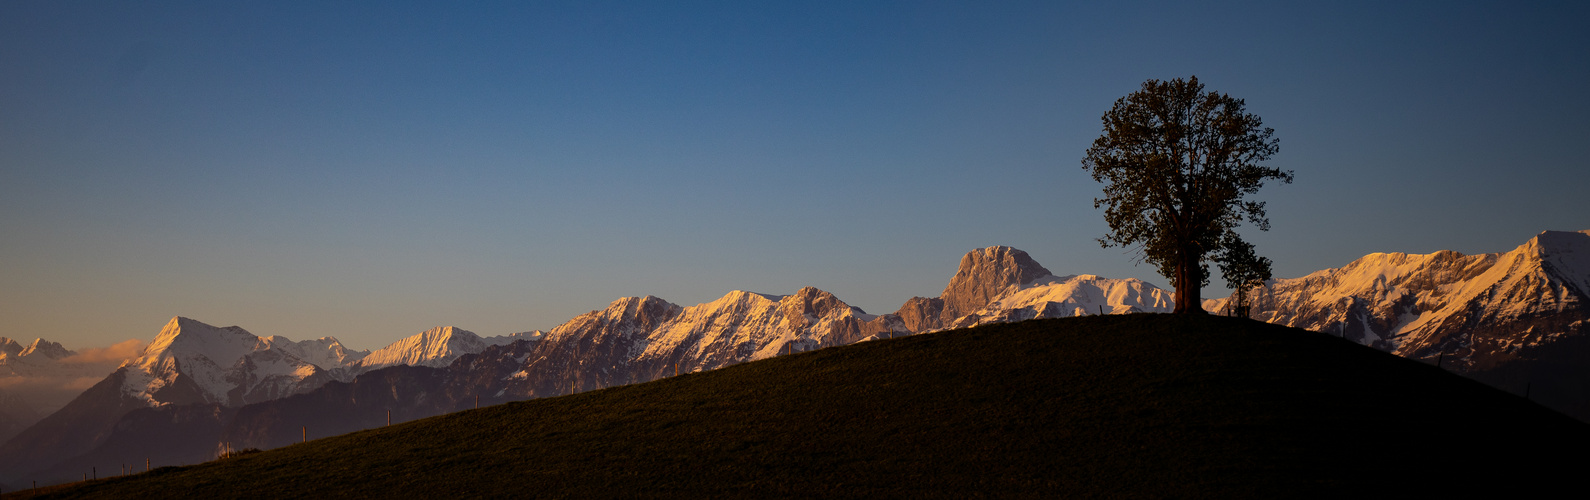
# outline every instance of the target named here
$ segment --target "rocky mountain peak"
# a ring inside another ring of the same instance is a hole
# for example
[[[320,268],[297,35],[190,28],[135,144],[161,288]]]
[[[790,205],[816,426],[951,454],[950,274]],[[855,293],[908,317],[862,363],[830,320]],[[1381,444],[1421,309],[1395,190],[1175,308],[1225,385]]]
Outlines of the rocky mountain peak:
[[[1544,271],[1578,292],[1582,296],[1590,299],[1590,230],[1573,232],[1557,231],[1544,231],[1525,244],[1526,253],[1538,257]]]
[[[4,337],[0,337],[0,354],[9,355],[17,355],[22,351],[24,347],[12,339]]]
[[[860,309],[844,303],[831,293],[809,286],[800,289],[797,293],[783,298],[780,302],[788,316],[808,316],[823,317],[841,309],[845,309],[864,314]]]
[[[75,353],[64,348],[61,344],[47,341],[41,338],[39,338],[18,353],[18,357],[42,356],[54,360],[62,359]]]
[[[407,337],[371,353],[353,364],[362,372],[389,366],[400,365],[430,366],[435,367],[445,366],[462,355],[482,352],[487,346],[486,342],[473,332],[450,326],[441,326]]]
[[[1027,284],[1043,277],[1053,275],[1048,270],[1036,262],[1025,251],[1005,246],[993,246],[969,252],[962,258],[957,271],[940,296],[943,301],[943,309],[941,316],[946,323],[985,306],[994,298],[1011,288]]]
[[[620,299],[614,302],[603,312],[603,316],[611,321],[633,324],[644,331],[651,331],[664,322],[676,316],[682,308],[679,306],[654,296],[647,295],[643,297],[628,297]]]
[[[237,326],[217,327],[185,317],[176,316],[169,321],[143,351],[144,357],[152,357],[169,350],[175,349],[200,352],[214,359],[234,359],[253,350],[260,341],[258,337]]]

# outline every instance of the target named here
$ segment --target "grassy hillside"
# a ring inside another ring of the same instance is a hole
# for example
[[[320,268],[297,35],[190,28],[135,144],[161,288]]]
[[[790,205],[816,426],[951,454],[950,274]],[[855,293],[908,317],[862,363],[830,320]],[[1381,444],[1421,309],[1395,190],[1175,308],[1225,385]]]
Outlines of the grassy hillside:
[[[1491,488],[1533,490],[1557,483],[1573,484],[1585,462],[1550,459],[1562,451],[1581,456],[1590,440],[1587,426],[1518,398],[1445,372],[1320,334],[1231,318],[1130,315],[1041,320],[940,333],[833,348],[626,387],[461,412],[210,463],[61,487],[43,497],[372,497],[626,496],[663,497],[744,496],[959,497],[982,496],[1324,496],[1378,489],[1426,495]]]

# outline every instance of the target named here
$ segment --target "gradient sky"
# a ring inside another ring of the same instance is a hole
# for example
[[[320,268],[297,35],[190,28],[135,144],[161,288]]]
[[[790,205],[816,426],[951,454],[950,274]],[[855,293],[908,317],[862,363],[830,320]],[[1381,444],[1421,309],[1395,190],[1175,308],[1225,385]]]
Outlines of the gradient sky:
[[[1107,226],[1091,202],[1102,190],[1079,166],[1106,109],[1145,80],[1197,76],[1208,88],[1243,98],[1282,142],[1272,165],[1296,171],[1294,185],[1271,184],[1254,198],[1269,201],[1272,231],[1242,230],[1285,278],[1341,265],[1370,252],[1507,252],[1543,230],[1590,230],[1590,28],[1586,3],[1303,3],[961,2],[541,2],[479,3],[226,2],[0,2],[0,336],[52,339],[75,349],[152,336],[174,314],[298,340],[331,335],[368,350],[437,325],[455,325],[487,336],[550,327],[623,296],[655,295],[687,307],[738,289],[781,295],[814,285],[872,313],[891,312],[912,295],[936,296],[970,249],[1003,244],[1023,249],[1058,275],[1086,273],[1169,284],[1127,250],[1098,247]],[[1218,280],[1204,296],[1228,294]]]

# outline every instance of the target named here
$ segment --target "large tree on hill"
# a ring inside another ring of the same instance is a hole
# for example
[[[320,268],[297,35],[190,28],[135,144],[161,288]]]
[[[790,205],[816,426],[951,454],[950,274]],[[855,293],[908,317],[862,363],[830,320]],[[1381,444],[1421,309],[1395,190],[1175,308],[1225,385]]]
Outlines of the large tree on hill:
[[[1103,198],[1095,198],[1095,208],[1104,207],[1111,232],[1098,241],[1104,246],[1141,246],[1141,260],[1151,262],[1176,288],[1174,313],[1203,314],[1200,289],[1208,283],[1208,261],[1223,263],[1227,256],[1248,259],[1230,265],[1251,266],[1257,261],[1251,250],[1231,252],[1235,245],[1244,243],[1234,230],[1244,219],[1265,231],[1269,228],[1263,202],[1243,200],[1244,196],[1256,193],[1267,179],[1291,183],[1293,172],[1260,165],[1278,151],[1278,141],[1257,115],[1246,113],[1244,101],[1214,91],[1206,92],[1195,76],[1187,80],[1145,81],[1140,90],[1120,99],[1103,117],[1104,132],[1090,147],[1081,163],[1095,180],[1105,184]],[[1268,275],[1268,259],[1264,260],[1263,274]]]

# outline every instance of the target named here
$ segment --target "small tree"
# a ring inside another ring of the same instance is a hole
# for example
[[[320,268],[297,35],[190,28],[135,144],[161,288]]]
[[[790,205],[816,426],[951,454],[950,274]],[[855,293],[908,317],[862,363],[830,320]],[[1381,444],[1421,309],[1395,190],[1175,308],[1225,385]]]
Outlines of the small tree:
[[[1233,289],[1233,293],[1227,305],[1228,309],[1233,316],[1248,317],[1250,310],[1249,291],[1262,286],[1271,278],[1271,260],[1255,254],[1253,245],[1242,240],[1234,233],[1228,233],[1221,253],[1216,259],[1229,288]]]
[[[1083,168],[1104,185],[1105,198],[1095,198],[1095,208],[1104,207],[1111,232],[1098,240],[1103,247],[1141,245],[1142,259],[1152,263],[1176,288],[1174,313],[1202,313],[1200,290],[1208,281],[1207,262],[1227,253],[1229,246],[1242,241],[1232,230],[1245,219],[1262,230],[1269,230],[1263,202],[1244,201],[1242,196],[1256,193],[1266,179],[1291,183],[1293,172],[1257,165],[1278,152],[1278,139],[1272,138],[1273,129],[1263,127],[1259,117],[1245,112],[1245,101],[1211,91],[1206,94],[1195,76],[1187,80],[1146,81],[1140,90],[1122,98],[1102,117],[1104,129],[1082,160]]]

